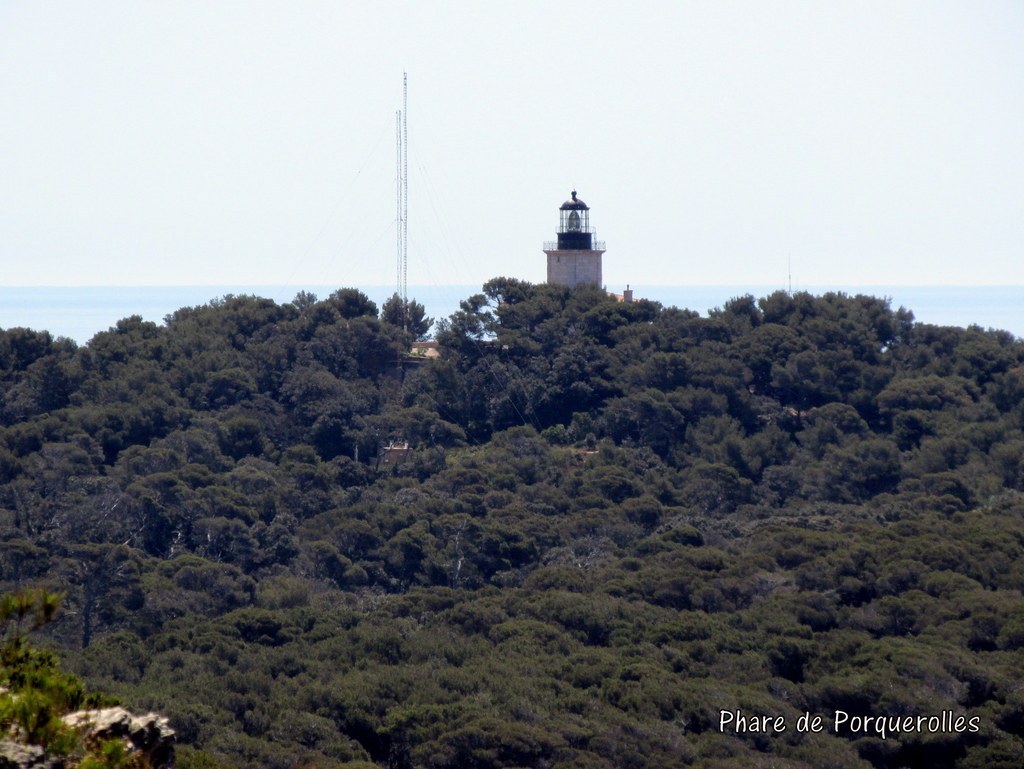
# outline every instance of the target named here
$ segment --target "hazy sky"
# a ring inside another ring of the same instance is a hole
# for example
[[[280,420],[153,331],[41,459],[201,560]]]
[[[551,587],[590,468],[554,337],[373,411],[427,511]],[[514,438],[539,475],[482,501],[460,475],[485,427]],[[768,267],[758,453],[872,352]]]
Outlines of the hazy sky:
[[[395,280],[395,111],[401,107],[403,69],[409,76],[409,284],[478,284],[497,274],[544,280],[543,241],[554,238],[558,206],[575,186],[607,248],[604,273],[610,289],[632,284],[784,284],[789,260],[795,285],[1024,284],[1024,2],[529,2],[106,2],[0,1],[0,285],[239,284],[388,284]]]

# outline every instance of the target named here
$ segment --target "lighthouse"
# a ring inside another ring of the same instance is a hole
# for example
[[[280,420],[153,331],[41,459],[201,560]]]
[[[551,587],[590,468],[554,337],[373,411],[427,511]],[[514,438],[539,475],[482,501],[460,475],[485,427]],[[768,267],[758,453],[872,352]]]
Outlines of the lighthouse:
[[[602,286],[602,256],[605,251],[604,243],[595,240],[589,217],[589,207],[577,197],[577,192],[573,190],[570,198],[561,205],[557,241],[544,243],[544,252],[547,256],[547,283],[573,287],[584,285]]]

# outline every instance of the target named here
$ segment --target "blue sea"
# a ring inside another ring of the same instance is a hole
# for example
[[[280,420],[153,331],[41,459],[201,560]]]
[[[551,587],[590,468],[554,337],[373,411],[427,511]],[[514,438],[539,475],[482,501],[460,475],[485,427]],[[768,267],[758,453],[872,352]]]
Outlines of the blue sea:
[[[159,324],[179,307],[201,305],[228,294],[265,296],[279,303],[290,302],[299,291],[309,291],[324,299],[338,286],[236,286],[57,287],[0,287],[0,328],[25,327],[41,330],[85,344],[98,332],[107,330],[122,318],[136,315]],[[1005,330],[1024,338],[1024,286],[804,286],[798,288],[816,295],[831,290],[889,298],[892,308],[904,307],[912,311],[918,321],[940,325],[965,326],[974,325]],[[669,286],[633,285],[635,297],[656,300],[667,306],[687,308],[703,314],[744,293],[760,297],[778,290],[778,286],[736,285]],[[457,310],[459,301],[481,290],[476,285],[409,286],[409,295],[424,305],[429,316],[439,320]],[[380,306],[394,291],[394,286],[361,286],[361,290]]]

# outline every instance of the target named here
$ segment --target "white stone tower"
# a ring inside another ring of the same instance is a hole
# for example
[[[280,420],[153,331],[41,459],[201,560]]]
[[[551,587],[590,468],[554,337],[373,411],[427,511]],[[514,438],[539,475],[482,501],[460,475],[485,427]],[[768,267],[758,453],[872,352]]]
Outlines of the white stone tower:
[[[547,283],[571,287],[586,284],[602,287],[602,256],[605,251],[603,242],[596,241],[589,220],[589,208],[578,196],[574,189],[571,198],[560,206],[560,223],[556,241],[544,243],[544,251],[547,256]]]

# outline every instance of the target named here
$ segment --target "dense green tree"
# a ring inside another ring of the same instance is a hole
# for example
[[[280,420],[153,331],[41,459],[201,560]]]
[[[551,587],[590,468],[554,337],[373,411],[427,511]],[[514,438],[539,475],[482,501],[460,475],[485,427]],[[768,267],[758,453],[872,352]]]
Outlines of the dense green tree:
[[[1020,587],[1024,582],[1023,343],[1002,332],[930,326],[874,297],[777,293],[735,298],[707,316],[650,302],[619,303],[594,287],[576,290],[497,277],[436,326],[440,358],[413,360],[392,300],[381,311],[354,288],[280,305],[260,297],[230,296],[170,314],[163,326],[130,317],[81,347],[24,328],[0,332],[0,585],[66,590],[64,617],[42,631],[77,671],[134,706],[166,712],[183,738],[185,766],[476,766],[629,767],[720,766],[960,767],[1011,760],[1022,744]],[[840,707],[862,715],[914,715],[946,710],[982,719],[978,732],[888,737],[743,733],[719,728],[720,709],[795,717]]]
[[[381,307],[380,317],[382,321],[389,324],[408,331],[418,340],[426,339],[429,330],[434,320],[426,316],[424,306],[414,299],[403,300],[396,292]]]
[[[348,319],[363,317],[377,317],[377,308],[375,303],[359,290],[350,288],[342,288],[332,293],[326,301],[337,310],[341,318]]]

